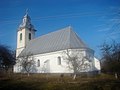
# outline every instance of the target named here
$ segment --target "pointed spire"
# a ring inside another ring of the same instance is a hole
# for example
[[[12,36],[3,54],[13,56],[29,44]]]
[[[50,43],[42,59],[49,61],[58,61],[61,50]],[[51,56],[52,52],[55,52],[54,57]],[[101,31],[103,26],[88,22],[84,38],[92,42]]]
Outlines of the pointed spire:
[[[30,16],[28,14],[28,9],[26,9],[24,18],[28,19],[26,20],[31,20]]]
[[[26,15],[28,15],[28,7],[26,10]]]
[[[31,23],[31,19],[29,15],[28,14],[28,9],[26,9],[25,16],[24,15],[23,20],[19,27],[19,29],[28,28],[30,30],[34,30],[35,31],[34,27]]]

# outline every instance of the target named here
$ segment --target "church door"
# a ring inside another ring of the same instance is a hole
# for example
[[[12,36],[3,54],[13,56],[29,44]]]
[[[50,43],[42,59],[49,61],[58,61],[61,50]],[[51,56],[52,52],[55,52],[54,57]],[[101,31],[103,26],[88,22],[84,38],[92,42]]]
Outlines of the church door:
[[[44,73],[50,73],[50,60],[46,60],[44,63]]]

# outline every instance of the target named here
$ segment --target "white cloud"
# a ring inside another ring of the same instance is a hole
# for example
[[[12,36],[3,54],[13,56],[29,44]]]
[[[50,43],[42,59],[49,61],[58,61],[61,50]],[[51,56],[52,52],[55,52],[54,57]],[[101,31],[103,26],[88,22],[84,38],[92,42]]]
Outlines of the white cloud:
[[[107,36],[106,34],[106,40],[114,40],[117,41],[115,40],[119,41],[120,37],[120,31],[116,31],[111,33],[110,32]]]
[[[110,28],[104,28],[106,29],[101,29],[97,31],[99,32],[105,32],[110,30]]]
[[[120,34],[120,31],[116,31],[111,33],[109,34],[112,35]]]

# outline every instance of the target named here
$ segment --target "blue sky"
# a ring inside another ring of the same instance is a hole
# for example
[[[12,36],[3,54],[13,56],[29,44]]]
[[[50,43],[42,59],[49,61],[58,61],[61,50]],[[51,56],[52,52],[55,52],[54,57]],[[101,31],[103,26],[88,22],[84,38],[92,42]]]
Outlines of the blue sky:
[[[118,15],[116,14],[120,9],[120,0],[1,0],[0,5],[0,43],[3,44],[7,45],[14,49],[16,49],[16,41],[17,29],[22,20],[22,19],[25,14],[26,9],[29,9],[29,14],[32,20],[32,24],[33,24],[37,31],[36,33],[36,37],[58,30],[65,27],[69,26],[69,25],[73,27],[73,29],[86,44],[95,51],[95,55],[100,58],[100,52],[99,47],[102,43],[106,41],[109,42],[112,40],[114,40],[118,42],[120,38],[120,30],[117,29],[120,27],[115,24],[119,22],[118,19]]]

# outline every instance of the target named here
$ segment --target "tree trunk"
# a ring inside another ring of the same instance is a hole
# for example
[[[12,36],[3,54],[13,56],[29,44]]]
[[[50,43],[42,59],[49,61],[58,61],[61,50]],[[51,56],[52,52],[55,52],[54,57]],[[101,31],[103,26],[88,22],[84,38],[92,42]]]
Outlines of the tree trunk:
[[[76,74],[73,75],[73,80],[77,79],[76,78]]]
[[[115,78],[118,79],[118,75],[119,74],[115,73]]]
[[[30,75],[28,72],[27,74],[28,78]]]

